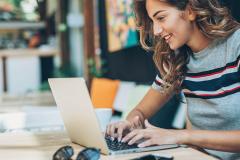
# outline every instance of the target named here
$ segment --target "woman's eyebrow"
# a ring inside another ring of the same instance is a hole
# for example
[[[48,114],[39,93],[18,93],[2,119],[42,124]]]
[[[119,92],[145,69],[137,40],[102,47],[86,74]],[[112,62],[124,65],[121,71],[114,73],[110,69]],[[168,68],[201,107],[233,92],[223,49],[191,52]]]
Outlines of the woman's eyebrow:
[[[153,17],[157,16],[157,14],[161,13],[159,12],[164,12],[164,10],[158,10],[160,11],[156,11],[153,15]]]

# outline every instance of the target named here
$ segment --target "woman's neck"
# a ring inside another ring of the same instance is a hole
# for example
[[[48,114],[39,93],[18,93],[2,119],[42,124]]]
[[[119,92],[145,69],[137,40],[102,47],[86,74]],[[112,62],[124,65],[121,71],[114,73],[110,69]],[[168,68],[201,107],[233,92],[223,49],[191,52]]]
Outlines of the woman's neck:
[[[191,49],[192,51],[196,53],[204,49],[209,46],[209,45],[212,41],[212,39],[211,39],[206,36],[196,27],[195,28],[195,29],[192,35],[191,39],[187,44]]]

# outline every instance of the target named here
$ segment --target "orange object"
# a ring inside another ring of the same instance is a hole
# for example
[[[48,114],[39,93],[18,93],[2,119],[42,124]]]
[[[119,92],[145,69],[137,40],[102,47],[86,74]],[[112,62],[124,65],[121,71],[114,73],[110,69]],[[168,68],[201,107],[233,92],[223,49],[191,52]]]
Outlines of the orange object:
[[[119,85],[120,81],[118,80],[112,80],[104,78],[93,78],[90,92],[92,101],[95,108],[113,108],[113,105],[115,98]]]
[[[38,47],[36,46],[40,44],[40,36],[39,35],[35,35],[32,37],[31,38],[29,41],[28,47],[31,48],[33,48]]]

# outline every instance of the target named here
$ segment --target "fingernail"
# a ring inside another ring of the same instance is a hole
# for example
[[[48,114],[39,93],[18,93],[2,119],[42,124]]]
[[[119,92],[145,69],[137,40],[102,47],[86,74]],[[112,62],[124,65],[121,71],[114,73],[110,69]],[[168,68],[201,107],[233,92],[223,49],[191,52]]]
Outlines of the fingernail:
[[[121,141],[121,137],[119,137],[118,140],[119,143]]]
[[[139,144],[138,147],[142,148],[143,146],[143,144]]]
[[[111,140],[114,141],[114,137],[111,137]]]
[[[129,140],[128,145],[132,145],[132,141],[130,141]]]

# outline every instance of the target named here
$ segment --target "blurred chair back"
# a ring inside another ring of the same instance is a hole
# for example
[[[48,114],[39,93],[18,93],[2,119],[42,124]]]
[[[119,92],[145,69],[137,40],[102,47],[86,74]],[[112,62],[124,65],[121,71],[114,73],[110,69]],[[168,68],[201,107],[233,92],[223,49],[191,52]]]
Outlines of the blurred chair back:
[[[135,86],[136,86],[134,82],[122,81],[119,84],[119,86],[116,96],[113,106],[113,107],[115,111],[124,112],[126,111],[128,104],[128,99],[133,89],[134,91]]]
[[[92,82],[91,87],[90,93],[93,105],[96,108],[113,108],[113,105],[116,95],[119,85],[120,81],[118,80],[114,80],[103,78],[93,78]]]

